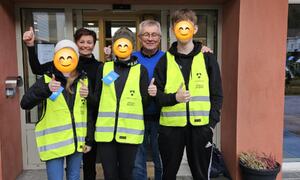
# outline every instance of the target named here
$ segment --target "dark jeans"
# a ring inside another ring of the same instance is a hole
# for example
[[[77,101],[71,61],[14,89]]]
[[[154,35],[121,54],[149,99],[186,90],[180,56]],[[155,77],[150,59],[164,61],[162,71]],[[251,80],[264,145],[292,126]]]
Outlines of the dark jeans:
[[[98,146],[100,154],[100,158],[101,160],[104,173],[104,176],[105,180],[132,180],[132,173],[134,165],[134,162],[138,146],[139,145],[133,144],[123,144],[112,141],[114,142],[103,143],[99,143]]]
[[[90,152],[86,153],[83,153],[83,168],[84,180],[95,180],[96,178],[96,163],[97,149],[97,145],[98,144],[94,143]]]
[[[145,116],[145,129],[143,145],[142,143],[138,148],[134,167],[133,174],[133,179],[136,180],[147,180],[147,164],[146,166],[147,158],[147,146],[150,142],[151,147],[153,162],[154,162],[155,174],[155,180],[161,180],[162,172],[162,167],[161,162],[158,145],[158,135],[159,119],[159,115],[155,116]]]
[[[213,133],[209,126],[191,126],[189,125],[185,127],[172,127],[160,126],[159,133],[159,137],[158,141],[163,165],[163,180],[176,180],[176,175],[180,166],[184,151],[185,146],[186,148],[187,158],[190,169],[192,173],[193,179],[198,180],[205,180],[209,179],[212,151],[212,141]]]

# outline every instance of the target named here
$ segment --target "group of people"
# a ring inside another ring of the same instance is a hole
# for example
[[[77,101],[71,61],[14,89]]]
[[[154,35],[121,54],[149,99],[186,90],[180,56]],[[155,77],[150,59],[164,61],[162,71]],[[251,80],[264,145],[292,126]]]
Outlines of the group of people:
[[[152,20],[144,20],[139,27],[138,38],[142,46],[140,51],[132,52],[135,41],[134,34],[125,26],[116,31],[113,37],[112,51],[115,57],[113,60],[102,63],[96,60],[92,53],[96,42],[96,36],[95,32],[82,28],[77,30],[74,35],[75,43],[65,40],[58,42],[55,48],[55,61],[40,65],[34,47],[34,34],[32,28],[24,33],[23,40],[28,48],[30,65],[34,74],[44,75],[33,86],[28,89],[21,101],[21,108],[30,109],[39,104],[43,103],[43,113],[36,126],[35,132],[40,159],[46,162],[48,180],[62,180],[64,172],[64,159],[66,159],[66,175],[68,180],[80,180],[80,166],[83,158],[83,168],[84,180],[96,180],[96,156],[99,152],[105,180],[147,180],[147,147],[150,142],[156,180],[175,180],[183,155],[185,147],[189,165],[194,179],[201,180],[209,179],[209,174],[211,162],[213,130],[219,121],[222,102],[222,91],[219,67],[214,55],[203,48],[200,42],[193,41],[193,37],[198,31],[196,13],[186,8],[174,12],[171,17],[172,28],[177,40],[167,52],[160,51],[161,29],[159,22]],[[78,65],[73,71],[65,72],[57,67],[56,60],[66,66],[65,59],[73,59],[69,54],[65,57],[61,54],[64,49],[70,49],[79,55]]]

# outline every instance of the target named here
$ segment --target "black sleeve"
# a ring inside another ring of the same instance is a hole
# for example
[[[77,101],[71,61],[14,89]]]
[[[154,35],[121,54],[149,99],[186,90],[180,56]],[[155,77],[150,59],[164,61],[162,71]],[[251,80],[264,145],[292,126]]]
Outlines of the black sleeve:
[[[223,99],[222,86],[221,78],[219,66],[217,61],[215,55],[214,55],[210,53],[204,53],[205,63],[206,61],[207,70],[209,81],[210,100],[211,104],[211,108],[209,116],[209,125],[214,128],[216,125],[220,120],[220,113]]]
[[[52,93],[49,88],[47,83],[44,82],[44,78],[42,77],[41,77],[31,86],[23,96],[20,104],[22,109],[30,110],[31,109],[35,106],[42,102],[42,101],[47,99]]]
[[[147,69],[142,65],[141,64],[141,69],[140,86],[140,91],[142,98],[142,102],[144,111],[145,113],[145,111],[148,106],[150,101],[150,97],[148,93],[148,85],[149,79]]]
[[[39,60],[38,59],[37,55],[35,51],[35,47],[33,46],[31,47],[27,47],[28,49],[29,59],[29,63],[33,74],[42,75],[48,72],[51,72],[52,64],[53,64],[52,62],[48,62],[44,64],[40,64]]]
[[[87,120],[88,131],[86,139],[86,145],[91,146],[93,145],[94,139],[95,126],[98,114],[98,112],[100,97],[102,89],[102,80],[103,66],[104,65],[100,64],[96,73],[95,87],[96,88],[92,90],[91,91],[89,87],[89,94],[87,99],[88,105],[87,103],[88,113],[88,122]],[[91,88],[93,87],[91,86],[90,86]]]
[[[87,98],[87,135],[85,139],[85,144],[89,146],[93,146],[94,142],[95,123],[95,106],[93,102],[93,98],[92,100],[91,97],[94,91],[93,86],[91,83],[92,80],[88,79],[89,83],[88,84],[89,93]]]
[[[91,146],[93,145],[94,139],[95,126],[95,122],[94,118],[89,118],[94,116],[91,114],[94,112],[94,108],[93,104],[88,100],[90,99],[87,99],[87,135],[85,139],[86,145]],[[90,88],[89,91],[90,93]]]
[[[154,73],[155,83],[154,83],[157,87],[157,94],[155,100],[158,106],[172,106],[178,103],[176,99],[176,93],[165,94],[164,91],[164,90],[166,83],[166,72],[167,66],[166,60],[166,55],[167,54],[163,55],[157,64],[155,68]]]
[[[88,98],[92,104],[92,105],[96,107],[98,112],[98,110],[99,104],[101,92],[102,92],[102,84],[103,68],[103,64],[100,64],[96,73],[95,84],[94,90],[90,93],[89,94]]]

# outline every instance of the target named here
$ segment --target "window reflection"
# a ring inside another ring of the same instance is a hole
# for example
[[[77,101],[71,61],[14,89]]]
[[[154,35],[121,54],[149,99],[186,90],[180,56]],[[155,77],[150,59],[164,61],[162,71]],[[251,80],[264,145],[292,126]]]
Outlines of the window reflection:
[[[300,83],[297,83],[300,78],[300,4],[291,4],[289,5],[288,26],[287,48],[286,65],[285,71],[286,79],[286,94],[300,94],[300,90],[298,90],[300,86]]]
[[[44,12],[34,12],[33,11],[32,16],[33,14],[34,30],[37,40],[45,42],[53,42],[55,41],[64,39],[64,31],[65,17],[63,11],[62,13],[58,12],[54,13]],[[56,29],[56,31],[49,31],[52,29]]]

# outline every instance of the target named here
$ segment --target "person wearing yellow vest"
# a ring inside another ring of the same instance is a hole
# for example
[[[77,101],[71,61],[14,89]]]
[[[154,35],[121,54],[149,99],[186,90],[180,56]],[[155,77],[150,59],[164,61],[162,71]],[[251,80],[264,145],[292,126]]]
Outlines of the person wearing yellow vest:
[[[64,161],[66,158],[66,174],[67,180],[80,180],[80,167],[82,159],[82,153],[86,153],[90,151],[92,142],[87,142],[93,140],[93,133],[88,132],[93,130],[93,124],[88,122],[88,117],[87,104],[90,102],[86,99],[89,93],[88,84],[88,80],[84,72],[80,72],[76,69],[78,62],[78,49],[75,43],[69,40],[63,40],[58,42],[54,49],[55,53],[53,62],[54,66],[51,68],[51,72],[38,79],[27,91],[22,98],[20,106],[24,109],[29,110],[39,104],[42,104],[42,114],[36,125],[35,130],[36,142],[39,154],[41,160],[46,162],[47,174],[48,180],[64,180]]]
[[[220,111],[222,103],[222,93],[221,80],[219,68],[216,58],[210,53],[201,53],[202,44],[193,40],[193,35],[197,33],[197,17],[194,11],[186,9],[182,9],[174,12],[171,18],[172,28],[177,40],[160,60],[157,65],[154,71],[155,84],[157,85],[157,90],[156,101],[161,107],[160,124],[158,141],[163,167],[163,171],[162,180],[175,180],[184,152],[185,147],[188,161],[193,178],[199,180],[205,180],[209,179],[211,160],[213,130],[217,122],[219,122]]]
[[[115,32],[113,39],[113,52],[116,57],[115,61],[106,62],[103,67],[99,69],[96,79],[94,99],[98,99],[99,104],[98,117],[96,121],[95,140],[98,144],[100,157],[104,173],[105,180],[132,180],[132,175],[137,148],[143,142],[144,130],[144,119],[143,117],[144,109],[147,105],[149,100],[148,89],[148,73],[145,67],[138,63],[137,57],[132,56],[132,52],[134,43],[134,34],[126,27],[122,27]],[[152,96],[156,96],[156,86],[152,83],[149,87],[149,92]]]
[[[93,51],[95,47],[97,39],[96,33],[92,30],[84,28],[80,28],[75,31],[73,38],[78,48],[79,54],[79,60],[77,68],[78,71],[82,72],[82,71],[86,72],[87,76],[89,80],[89,88],[93,89],[95,82],[95,75],[98,67],[103,65],[102,62],[98,61],[93,54]],[[29,64],[33,74],[39,75],[43,75],[48,71],[50,71],[53,65],[53,61],[47,62],[41,65],[36,51],[35,38],[35,31],[33,27],[30,27],[28,31],[24,32],[23,37],[23,41],[27,47],[28,52]],[[95,142],[94,144],[90,144],[92,147],[91,151],[83,154],[83,180],[96,180],[96,164],[97,146]],[[92,107],[88,106],[89,109],[96,107],[90,106]],[[95,110],[93,112],[97,113]],[[97,114],[94,115],[97,116]]]

